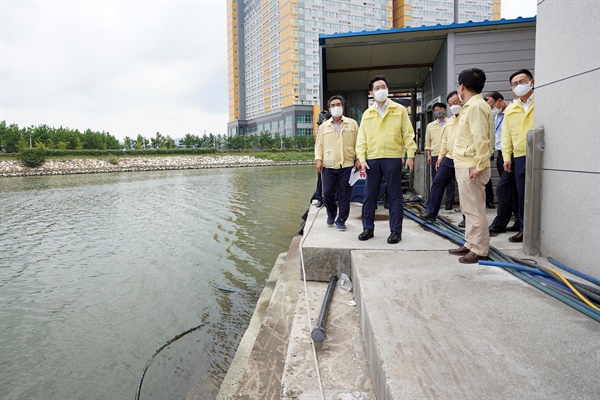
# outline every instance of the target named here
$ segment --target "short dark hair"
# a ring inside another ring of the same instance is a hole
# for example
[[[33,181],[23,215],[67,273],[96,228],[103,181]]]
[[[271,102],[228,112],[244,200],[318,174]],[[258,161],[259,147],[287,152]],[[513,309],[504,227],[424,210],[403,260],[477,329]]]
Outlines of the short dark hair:
[[[328,109],[330,109],[330,105],[333,100],[340,100],[342,104],[342,107],[346,106],[345,105],[345,99],[340,95],[335,95],[331,97],[330,97],[327,103],[328,107]]]
[[[318,115],[318,119],[317,124],[319,126],[325,121],[331,118],[331,114],[326,110],[322,110]]]
[[[520,74],[525,74],[532,80],[533,80],[533,76],[531,72],[529,70],[525,69],[520,69],[512,74],[509,79],[509,83],[512,83],[512,79],[516,76]]]
[[[451,97],[452,99],[452,97],[457,95],[457,91],[455,90],[453,91],[451,91],[447,96],[447,101],[448,103]]]
[[[484,100],[486,101],[490,98],[493,98],[495,102],[496,101],[499,99],[505,100],[504,99],[504,97],[500,92],[496,91],[491,91],[484,96]]]
[[[480,69],[476,68],[472,68],[463,70],[459,75],[458,80],[459,85],[462,85],[469,90],[477,94],[481,93],[485,85],[486,80],[486,76],[484,71]]]
[[[446,104],[445,104],[441,102],[435,102],[437,103],[433,104],[432,109],[435,109],[437,107],[444,108],[442,109],[447,109],[447,108]]]
[[[369,82],[369,91],[372,91],[373,89],[373,83],[380,80],[384,81],[389,88],[389,83],[387,77],[383,75],[376,75],[372,77]]]

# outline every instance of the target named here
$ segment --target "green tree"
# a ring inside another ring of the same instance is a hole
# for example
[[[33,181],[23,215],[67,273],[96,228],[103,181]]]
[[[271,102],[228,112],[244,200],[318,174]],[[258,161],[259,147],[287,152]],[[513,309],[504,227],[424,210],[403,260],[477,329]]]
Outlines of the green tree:
[[[238,150],[243,149],[244,145],[244,136],[238,135],[234,135],[232,136],[228,136],[226,139],[225,145],[227,149],[232,150]]]
[[[187,133],[180,141],[180,146],[187,148],[192,148],[199,147],[200,139],[198,136],[191,134]]]
[[[25,144],[24,148],[28,147],[28,146],[24,139],[22,130],[19,129],[18,125],[14,124],[7,125],[5,121],[0,121],[0,144],[5,152],[12,153],[19,152],[22,148],[19,147],[21,142]]]
[[[129,150],[133,150],[135,147],[135,141],[129,137],[127,136],[126,136],[123,141],[124,141],[124,146],[123,144],[124,149]]]

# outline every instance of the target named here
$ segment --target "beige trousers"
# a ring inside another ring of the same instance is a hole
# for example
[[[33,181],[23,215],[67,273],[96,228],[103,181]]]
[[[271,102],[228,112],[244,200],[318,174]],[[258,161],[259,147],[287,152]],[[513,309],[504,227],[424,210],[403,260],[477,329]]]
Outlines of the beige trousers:
[[[480,256],[487,256],[490,244],[489,230],[486,216],[485,195],[485,186],[491,176],[491,170],[488,168],[478,174],[477,178],[474,181],[469,178],[469,168],[456,168],[455,173],[459,191],[459,198],[461,210],[466,218],[465,235],[466,241],[465,246],[475,253]]]

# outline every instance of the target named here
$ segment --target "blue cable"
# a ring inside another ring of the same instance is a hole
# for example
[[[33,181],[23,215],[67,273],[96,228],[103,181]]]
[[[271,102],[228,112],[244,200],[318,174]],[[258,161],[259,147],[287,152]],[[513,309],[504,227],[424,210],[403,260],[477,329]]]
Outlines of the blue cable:
[[[600,280],[597,279],[578,271],[563,264],[559,262],[551,257],[548,257],[548,260],[553,264],[558,267],[579,277],[600,286]]]

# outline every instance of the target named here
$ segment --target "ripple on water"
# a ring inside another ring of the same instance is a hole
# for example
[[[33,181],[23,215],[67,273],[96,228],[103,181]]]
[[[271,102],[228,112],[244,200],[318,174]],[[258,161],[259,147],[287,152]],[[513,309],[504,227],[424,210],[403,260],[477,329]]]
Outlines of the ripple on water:
[[[214,398],[251,315],[259,293],[278,254],[287,250],[290,240],[298,230],[315,185],[314,167],[270,167],[44,177],[14,178],[1,180],[0,201],[3,213],[0,228],[0,277],[2,329],[0,333],[0,386],[3,398],[92,399],[127,398],[133,395],[144,365],[156,350],[175,335],[202,323],[207,325],[165,349],[153,363],[144,382],[144,394],[155,393],[157,398],[183,398],[192,386],[209,398]],[[248,290],[248,293],[226,293],[209,284]]]

